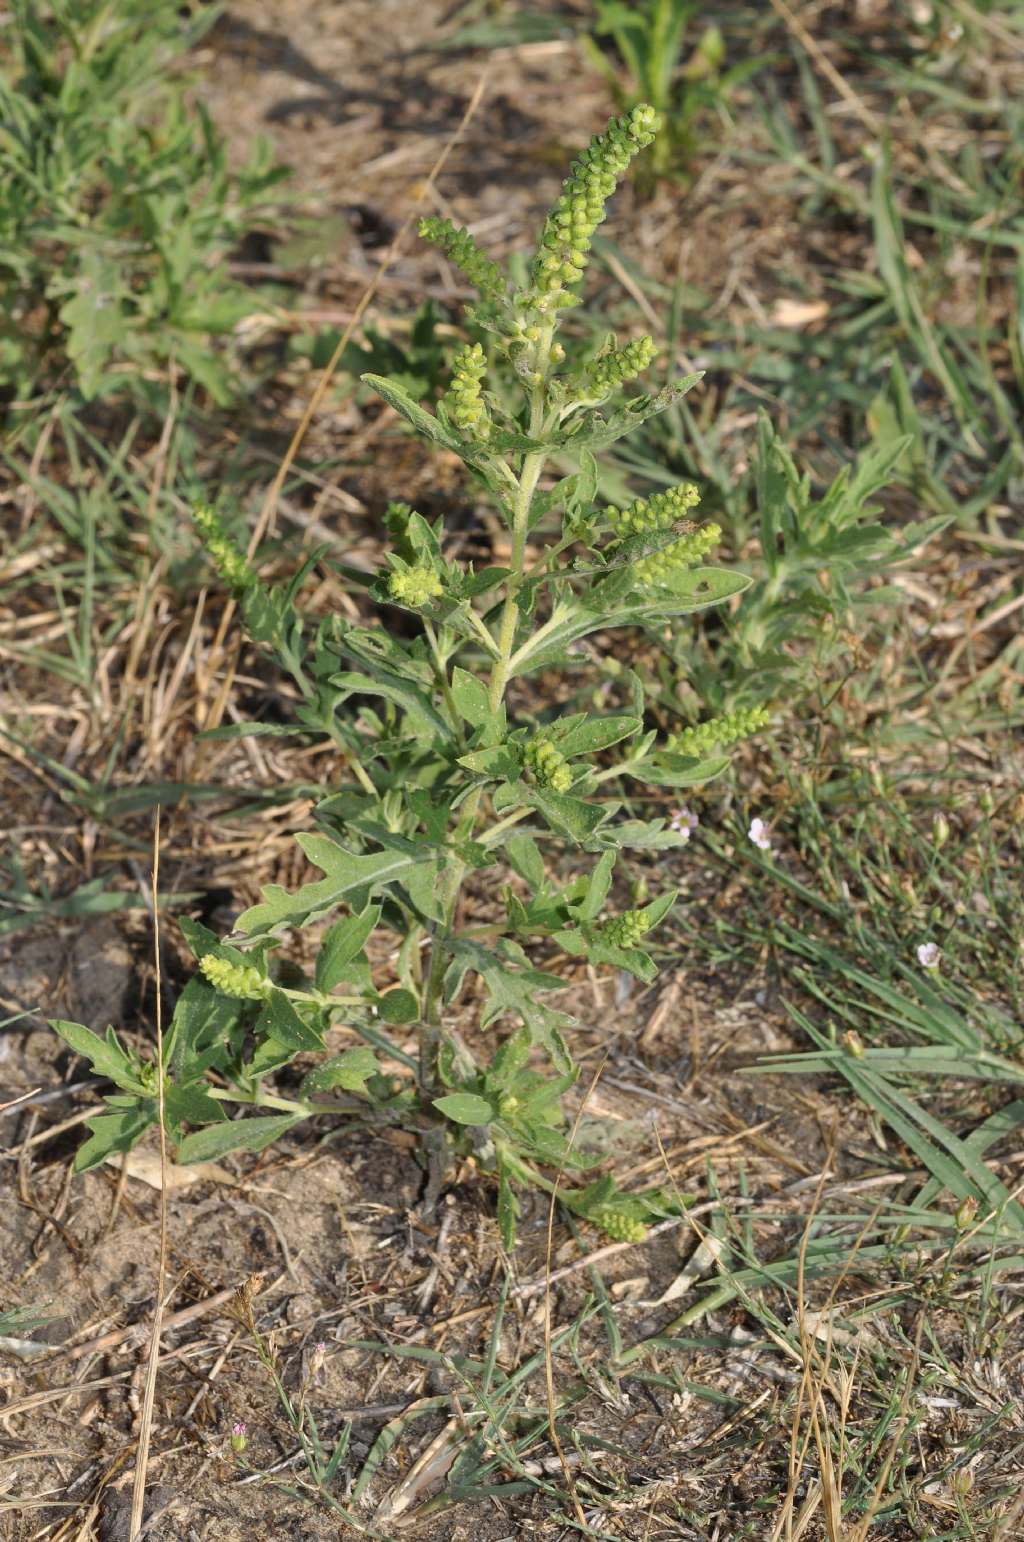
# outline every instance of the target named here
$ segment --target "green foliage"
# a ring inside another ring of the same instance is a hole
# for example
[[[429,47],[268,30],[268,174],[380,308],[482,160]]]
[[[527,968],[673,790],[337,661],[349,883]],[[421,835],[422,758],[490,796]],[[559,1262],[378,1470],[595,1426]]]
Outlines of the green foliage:
[[[902,527],[883,522],[878,497],[889,485],[909,442],[904,436],[862,454],[854,464],[843,468],[820,494],[766,418],[759,425],[754,466],[754,485],[759,519],[760,555],[748,565],[752,580],[743,604],[725,627],[690,636],[677,633],[660,668],[665,700],[678,710],[680,687],[720,713],[767,705],[785,695],[796,701],[816,687],[848,647],[852,630],[862,631],[869,610],[882,611],[899,599],[900,590],[877,582],[868,587],[864,577],[887,578],[951,521],[943,514]],[[690,754],[713,742],[732,743],[745,734],[742,717],[734,717],[724,740],[711,741],[707,724],[672,740],[673,746],[690,745]],[[718,526],[707,526],[696,534],[718,532]]]
[[[185,19],[177,0],[15,0],[0,57],[0,388],[8,395],[30,396],[70,367],[76,387],[86,399],[122,389],[142,373],[174,363],[222,403],[238,386],[237,369],[211,339],[229,334],[253,308],[251,294],[230,278],[225,263],[281,172],[272,168],[266,146],[257,143],[244,169],[229,173],[222,144],[203,109],[189,106],[186,81],[173,67],[217,16],[211,7],[200,21]]]
[[[106,887],[102,877],[86,880],[70,893],[59,895],[52,893],[42,874],[33,883],[15,854],[11,853],[6,863],[0,865],[0,938],[28,928],[44,920],[102,915],[126,909],[144,908],[145,901],[137,894],[119,892]]]
[[[398,382],[414,401],[436,398],[444,370],[446,349],[438,330],[440,312],[433,301],[427,300],[417,311],[400,339],[389,330],[387,336],[379,327],[367,326],[362,341],[350,340],[342,350],[338,362],[338,374],[355,378],[348,383],[355,387],[358,399],[370,399],[373,393],[358,383],[365,374],[385,375]],[[301,333],[292,340],[291,352],[307,359],[315,370],[326,369],[343,336],[339,328],[325,327],[311,334]]]
[[[664,817],[622,818],[624,781],[692,786],[726,765],[668,744],[645,726],[642,686],[630,673],[603,714],[567,711],[537,725],[526,706],[520,683],[551,667],[569,676],[588,666],[574,646],[589,635],[602,653],[625,626],[662,636],[670,623],[742,592],[746,579],[699,563],[718,530],[678,535],[674,516],[695,502],[691,487],[618,517],[595,511],[595,448],[625,433],[690,387],[695,379],[603,409],[557,376],[559,311],[574,302],[589,242],[619,175],[657,127],[654,112],[641,106],[597,137],[578,159],[543,233],[527,289],[488,280],[488,309],[477,318],[519,391],[519,406],[487,388],[488,360],[479,342],[460,353],[452,389],[432,413],[397,380],[368,375],[367,381],[423,439],[461,457],[511,533],[508,565],[478,570],[448,558],[445,526],[396,501],[386,511],[394,548],[377,577],[358,576],[385,623],[362,627],[338,615],[314,624],[298,604],[304,569],[286,587],[266,588],[210,510],[197,510],[196,526],[220,575],[237,596],[247,629],[292,675],[299,690],[298,729],[334,741],[351,777],[318,805],[318,830],[296,838],[322,876],[292,891],[270,885],[225,943],[192,923],[185,931],[199,965],[169,1025],[163,1070],[170,1128],[181,1161],[262,1147],[305,1117],[348,1110],[386,1121],[413,1121],[435,1153],[470,1155],[497,1178],[500,1222],[507,1243],[514,1234],[516,1184],[553,1185],[543,1168],[576,1173],[602,1160],[592,1143],[574,1144],[561,1105],[578,1076],[568,1044],[573,1019],[547,1000],[569,982],[542,967],[546,948],[652,980],[657,968],[640,943],[668,914],[673,892],[618,916],[610,896],[619,851],[681,848],[689,833],[670,828]],[[69,1044],[100,1062],[121,1090],[78,1160],[83,1167],[130,1143],[152,1119],[158,1068],[126,1059],[117,1043],[58,1024]],[[621,1198],[608,1175],[565,1195],[566,1204],[622,1239],[640,1236],[651,1205]],[[266,1089],[271,1074],[298,1056],[322,1057],[328,1032],[344,1027],[366,1046],[330,1060],[315,1058],[296,1097],[283,1098]],[[485,1031],[502,1024],[511,1030],[481,1062],[449,1028],[462,1001]],[[383,990],[371,971],[367,943],[379,926],[399,935],[398,980]],[[460,895],[467,882],[488,889],[504,916],[484,932],[461,923]],[[310,977],[275,956],[294,928],[316,928],[320,944]],[[563,884],[553,858],[567,846],[590,863],[589,871]],[[486,277],[483,261],[442,231],[444,247]],[[567,455],[579,469],[554,481],[547,467]],[[256,1116],[229,1119],[224,1105],[253,1107]],[[386,623],[396,605],[409,614],[401,630]]]
[[[621,107],[629,110],[638,100],[651,103],[664,120],[665,128],[652,155],[651,170],[655,176],[685,174],[698,147],[705,118],[723,111],[734,88],[764,65],[765,60],[750,60],[725,70],[725,42],[717,25],[707,25],[691,47],[690,25],[699,18],[701,7],[697,0],[597,0],[594,36],[583,38],[588,56],[609,80]],[[625,83],[596,40],[610,39],[626,72]]]

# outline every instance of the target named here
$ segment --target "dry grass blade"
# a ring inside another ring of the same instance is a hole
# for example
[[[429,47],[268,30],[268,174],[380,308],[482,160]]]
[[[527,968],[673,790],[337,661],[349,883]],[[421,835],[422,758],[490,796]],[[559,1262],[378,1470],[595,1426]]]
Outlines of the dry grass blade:
[[[375,1510],[373,1519],[376,1525],[400,1525],[408,1521],[407,1513],[424,1492],[439,1486],[453,1465],[465,1436],[465,1420],[456,1416],[431,1440],[399,1483],[385,1498]]]
[[[154,826],[151,894],[155,977],[155,1018],[157,1065],[157,1099],[161,1180],[159,1194],[159,1244],[155,1300],[135,1466],[129,1527],[129,1542],[135,1542],[142,1537],[144,1500],[160,1347],[167,1265],[167,1158],[164,1095],[164,1068],[158,892],[160,841],[160,809],[158,805]]]
[[[816,40],[784,0],[769,0],[773,8],[839,94],[853,110],[866,129],[873,135],[878,136],[882,130],[882,124],[834,66]]]

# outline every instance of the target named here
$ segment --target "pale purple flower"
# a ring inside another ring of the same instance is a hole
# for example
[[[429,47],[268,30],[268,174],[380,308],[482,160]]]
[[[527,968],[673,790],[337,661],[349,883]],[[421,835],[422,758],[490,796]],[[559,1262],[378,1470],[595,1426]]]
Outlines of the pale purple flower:
[[[247,1426],[245,1421],[236,1421],[231,1427],[230,1443],[232,1450],[239,1455],[245,1451],[247,1444]]]
[[[681,807],[672,811],[668,827],[673,831],[682,835],[684,842],[689,840],[690,835],[695,831],[699,824],[699,817],[694,813],[685,807]]]
[[[754,818],[751,822],[748,832],[748,839],[762,851],[770,852],[772,848],[766,823],[760,818]]]
[[[916,953],[918,961],[923,968],[931,970],[938,969],[941,957],[941,950],[934,941],[927,941],[917,947]]]

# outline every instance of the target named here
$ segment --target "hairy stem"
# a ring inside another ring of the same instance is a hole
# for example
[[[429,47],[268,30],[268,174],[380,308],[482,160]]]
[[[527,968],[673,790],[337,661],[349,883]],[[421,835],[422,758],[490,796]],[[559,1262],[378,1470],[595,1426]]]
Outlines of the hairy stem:
[[[519,618],[518,596],[524,577],[526,546],[532,500],[548,457],[545,450],[528,452],[524,457],[510,497],[512,545],[511,559],[488,694],[490,712],[498,714],[504,700]],[[457,904],[467,866],[453,854],[444,882],[442,901],[444,920],[432,935],[429,971],[423,999],[423,1022],[420,1034],[420,1088],[424,1097],[433,1094],[438,1087],[437,1058],[441,1042],[440,1013],[444,973],[450,953],[450,940],[454,932]],[[546,429],[547,405],[547,379],[554,326],[551,322],[535,342],[531,360],[533,380],[530,388],[527,432],[532,439],[541,439]],[[483,792],[476,787],[465,800],[454,836],[455,843],[471,838]],[[428,625],[428,639],[437,661],[437,643]]]
[[[518,596],[524,575],[526,543],[531,505],[538,481],[548,458],[544,450],[525,454],[512,501],[512,536],[511,573],[508,581],[498,640],[499,655],[492,668],[489,691],[489,709],[497,714],[504,698],[519,616]],[[533,439],[542,438],[545,428],[547,392],[546,385],[554,327],[553,323],[544,329],[535,346],[532,362],[536,379],[531,389],[528,434]]]
[[[424,628],[430,649],[436,677],[444,699],[453,730],[460,744],[464,746],[465,742],[464,724],[453,697],[448,675],[447,662],[442,653],[437,635],[429,619],[424,619]]]

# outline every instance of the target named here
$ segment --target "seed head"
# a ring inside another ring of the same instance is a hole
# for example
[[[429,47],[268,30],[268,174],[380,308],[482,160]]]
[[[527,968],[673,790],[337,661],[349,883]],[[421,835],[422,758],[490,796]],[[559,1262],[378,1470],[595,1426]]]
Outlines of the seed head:
[[[485,299],[496,303],[508,294],[508,283],[500,266],[486,255],[465,228],[457,228],[450,220],[428,216],[420,221],[418,228],[421,238],[440,248],[445,254],[464,274]]]
[[[227,533],[219,516],[207,505],[196,505],[192,511],[193,523],[211,561],[226,586],[238,594],[255,586],[259,581],[242,549]]]
[[[545,223],[533,269],[534,300],[555,308],[575,303],[574,297],[567,291],[581,280],[594,233],[605,217],[607,201],[635,155],[653,140],[660,124],[657,112],[647,104],[641,104],[612,122],[604,133],[596,136],[573,164],[560,197]]]
[[[266,1000],[272,988],[271,982],[253,966],[239,964],[212,954],[206,954],[199,962],[200,971],[212,985],[223,994],[239,999]]]
[[[695,484],[686,482],[646,498],[637,499],[625,509],[607,507],[606,516],[619,538],[672,530],[700,501],[700,494]]]
[[[489,434],[490,424],[487,408],[482,398],[481,385],[486,369],[486,360],[483,348],[478,342],[462,349],[455,359],[451,385],[444,399],[453,419],[462,432],[469,438],[486,440]]]
[[[719,543],[722,533],[720,526],[713,522],[705,526],[682,536],[676,541],[636,563],[634,570],[639,581],[644,585],[656,587],[670,583],[676,575],[700,563],[709,552]]]
[[[603,940],[614,946],[627,949],[635,946],[646,934],[650,929],[650,923],[642,910],[629,910],[612,919],[601,928],[601,936]]]
[[[604,1206],[591,1212],[589,1219],[615,1241],[638,1243],[645,1241],[648,1235],[648,1228],[643,1222],[620,1211],[611,1206]]]
[[[751,735],[768,724],[770,713],[764,706],[738,710],[713,718],[671,736],[666,743],[670,753],[697,757],[704,756],[716,746],[727,747]]]
[[[573,784],[573,775],[568,763],[549,738],[542,734],[537,734],[527,744],[524,754],[525,763],[538,786],[562,793],[566,793]]]
[[[656,351],[653,339],[649,336],[643,336],[620,349],[612,349],[592,361],[571,384],[576,395],[583,398],[604,399],[617,387],[635,378],[648,368]]]
[[[318,1341],[314,1346],[310,1359],[309,1372],[309,1380],[318,1381],[320,1377],[325,1363],[327,1347],[326,1342]]]
[[[443,592],[443,587],[439,579],[432,569],[425,566],[393,571],[388,578],[388,589],[390,594],[397,602],[412,608],[420,608],[430,600],[439,597]]]

